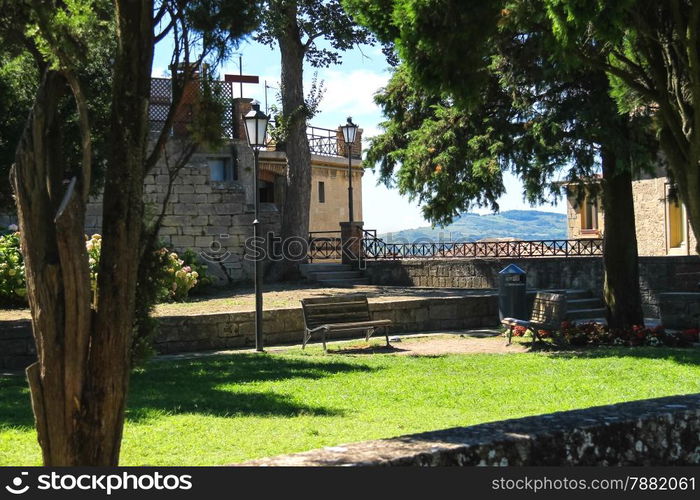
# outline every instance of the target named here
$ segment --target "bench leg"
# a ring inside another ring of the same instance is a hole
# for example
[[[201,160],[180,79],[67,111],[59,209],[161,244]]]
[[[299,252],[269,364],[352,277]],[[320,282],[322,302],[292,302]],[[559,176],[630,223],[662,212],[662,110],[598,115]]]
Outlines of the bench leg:
[[[388,326],[385,326],[384,328],[384,332],[386,340],[386,346],[389,347],[391,346],[389,341],[388,330]]]
[[[304,350],[307,343],[311,336],[310,331],[307,329],[305,329],[304,332],[302,348],[302,350]]]
[[[365,336],[366,342],[369,342],[370,337],[372,336],[374,332],[374,328],[368,328],[366,331]]]
[[[326,341],[326,329],[323,329],[322,332],[322,338],[323,348],[324,352],[327,352]]]
[[[508,330],[507,337],[508,340],[507,345],[511,345],[512,341],[513,331],[514,326],[509,326]]]

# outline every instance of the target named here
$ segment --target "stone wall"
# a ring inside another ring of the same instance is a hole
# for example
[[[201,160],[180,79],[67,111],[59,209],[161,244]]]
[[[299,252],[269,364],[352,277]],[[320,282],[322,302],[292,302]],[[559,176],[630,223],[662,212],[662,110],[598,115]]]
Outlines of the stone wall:
[[[391,319],[393,323],[389,333],[409,333],[435,330],[460,329],[495,326],[498,318],[496,296],[490,293],[460,297],[426,298],[387,302],[370,302],[371,319]],[[254,321],[254,311],[225,314],[217,314],[193,316],[160,317],[161,335],[156,339],[155,346],[159,353],[168,353],[255,346]],[[266,345],[275,345],[287,343],[301,343],[303,330],[303,315],[301,307],[263,311],[263,330]],[[347,338],[348,333],[337,332],[328,335],[328,338]],[[351,334],[351,338],[359,338],[359,334]],[[322,338],[318,335],[311,340],[316,341]]]
[[[601,238],[603,233],[604,225],[604,213],[602,209],[602,202],[599,193],[596,198],[596,205],[597,229],[593,230],[583,230],[583,224],[582,203],[579,203],[575,189],[571,189],[571,193],[567,194],[567,238],[572,239]]]
[[[205,261],[209,259],[209,274],[224,283],[230,279],[236,282],[252,280],[254,263],[244,258],[246,239],[252,237],[253,207],[247,200],[247,191],[241,178],[253,175],[246,171],[246,165],[252,164],[252,152],[245,142],[234,140],[230,145],[217,151],[195,154],[174,181],[160,232],[161,240],[170,245],[177,251],[191,249],[200,254]],[[159,213],[165,199],[169,179],[165,162],[161,161],[145,178],[144,193],[147,215],[154,216]],[[208,159],[222,157],[238,163],[239,179],[228,182],[211,181]],[[102,219],[101,197],[97,196],[87,205],[86,230],[89,234],[101,231]],[[261,204],[261,220],[263,232],[279,232],[280,214],[274,204]],[[176,155],[175,146],[170,145],[169,155]]]
[[[444,288],[465,288],[486,289],[498,287],[498,272],[510,264],[515,264],[527,272],[527,284],[529,288],[548,289],[585,289],[602,296],[603,278],[602,257],[582,257],[568,258],[555,257],[549,258],[514,259],[433,259],[393,261],[366,261],[366,273],[372,284],[381,285],[414,286]],[[659,293],[670,291],[693,292],[700,290],[700,256],[667,256],[663,257],[640,257],[640,286],[646,317],[659,317]]]
[[[36,351],[30,320],[16,320],[14,321],[4,321],[0,322],[0,369],[23,369],[36,360]]]
[[[696,293],[686,292],[670,292],[660,294],[660,302],[659,307],[664,326],[675,329],[700,328],[700,292]]]
[[[16,225],[18,221],[16,215],[7,213],[0,213],[0,228],[6,228],[11,225],[14,224]]]
[[[668,179],[663,177],[638,180],[633,182],[633,189],[636,229],[639,255],[650,256],[673,255],[696,255],[695,249],[697,242],[687,220],[685,226],[687,238],[686,244],[679,248],[668,248],[667,201]]]
[[[497,320],[497,297],[493,294],[486,293],[458,297],[424,298],[387,302],[370,302],[370,311],[373,319],[392,319],[391,333],[410,333],[435,330],[461,329],[496,326]],[[226,349],[255,346],[254,311],[223,314],[209,314],[193,316],[174,316],[160,317],[160,334],[155,341],[155,350],[161,354],[170,353]],[[34,343],[29,320],[0,322],[0,369],[22,369],[35,359]],[[287,343],[301,343],[303,330],[303,316],[301,308],[290,308],[263,311],[265,345],[277,345]],[[347,338],[347,333],[337,332],[328,335],[328,338]],[[312,341],[320,341],[320,334],[313,337]],[[357,333],[350,338],[361,338]]]
[[[564,258],[555,257],[551,258],[509,259],[488,258],[480,259],[424,259],[388,261],[366,261],[366,273],[372,284],[380,285],[416,286],[441,288],[450,287],[459,288],[492,289],[498,287],[498,272],[510,264],[515,264],[527,272],[527,284],[529,288],[552,289],[572,288],[598,291],[602,289],[602,259],[598,257],[590,257]]]
[[[520,466],[623,466],[700,465],[700,394],[637,401],[482,424],[344,445],[246,462],[250,466]]]

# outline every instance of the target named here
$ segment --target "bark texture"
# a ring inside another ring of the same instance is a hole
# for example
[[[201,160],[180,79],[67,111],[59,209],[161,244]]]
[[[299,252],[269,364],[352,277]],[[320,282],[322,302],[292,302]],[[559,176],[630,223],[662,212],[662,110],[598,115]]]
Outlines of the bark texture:
[[[606,148],[602,148],[604,227],[604,293],[607,321],[611,328],[628,328],[634,325],[643,325],[643,316],[639,283],[638,256],[632,187],[632,175],[630,169],[617,167],[618,159],[613,151]]]
[[[284,3],[281,13],[283,25],[278,38],[281,55],[281,96],[284,115],[289,118],[286,151],[288,163],[284,204],[281,229],[281,238],[285,239],[293,237],[307,239],[309,230],[309,219],[311,184],[311,155],[306,131],[307,123],[303,86],[303,63],[306,50],[300,38],[300,31],[297,21],[297,9],[296,2]],[[297,270],[296,262],[283,260],[281,268],[282,278],[295,279]]]
[[[89,123],[79,82],[70,74],[46,71],[18,148],[11,176],[16,198],[27,277],[27,291],[39,361],[27,369],[33,408],[44,464],[50,466],[112,466],[118,463],[130,366],[129,357],[134,319],[134,300],[141,249],[143,171],[145,164],[148,125],[147,114],[153,51],[152,2],[141,0],[115,0],[118,47],[114,65],[111,136],[112,146],[107,166],[103,213],[103,240],[99,272],[96,308],[91,309],[92,296],[87,255],[84,238],[85,209],[90,175],[90,156]],[[81,178],[69,177],[61,149],[63,123],[57,117],[58,98],[69,89],[72,93],[79,113],[84,157]]]

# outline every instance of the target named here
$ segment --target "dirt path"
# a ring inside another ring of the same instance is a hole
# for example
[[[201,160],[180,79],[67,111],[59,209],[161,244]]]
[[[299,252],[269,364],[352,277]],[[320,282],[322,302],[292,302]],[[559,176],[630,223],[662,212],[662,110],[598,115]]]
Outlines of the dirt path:
[[[505,338],[498,336],[492,336],[485,338],[476,338],[472,336],[452,336],[442,335],[410,339],[404,339],[400,342],[393,342],[391,347],[380,345],[371,345],[331,348],[329,351],[335,354],[383,354],[429,356],[452,354],[476,354],[485,353],[502,354],[528,352],[528,347],[518,343],[507,345]]]

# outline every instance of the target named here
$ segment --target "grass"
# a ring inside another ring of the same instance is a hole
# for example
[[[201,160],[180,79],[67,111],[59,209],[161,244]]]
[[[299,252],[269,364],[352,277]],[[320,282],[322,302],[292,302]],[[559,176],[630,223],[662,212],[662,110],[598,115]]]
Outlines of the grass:
[[[669,395],[700,392],[700,351],[693,349],[645,348],[605,348],[573,353],[476,354],[427,357],[323,354],[317,347],[303,353],[297,349],[268,355],[240,354],[181,360],[154,360],[133,375],[122,452],[123,465],[214,465],[356,441],[551,412]],[[17,376],[0,376],[0,465],[36,465],[40,462],[25,379]]]

